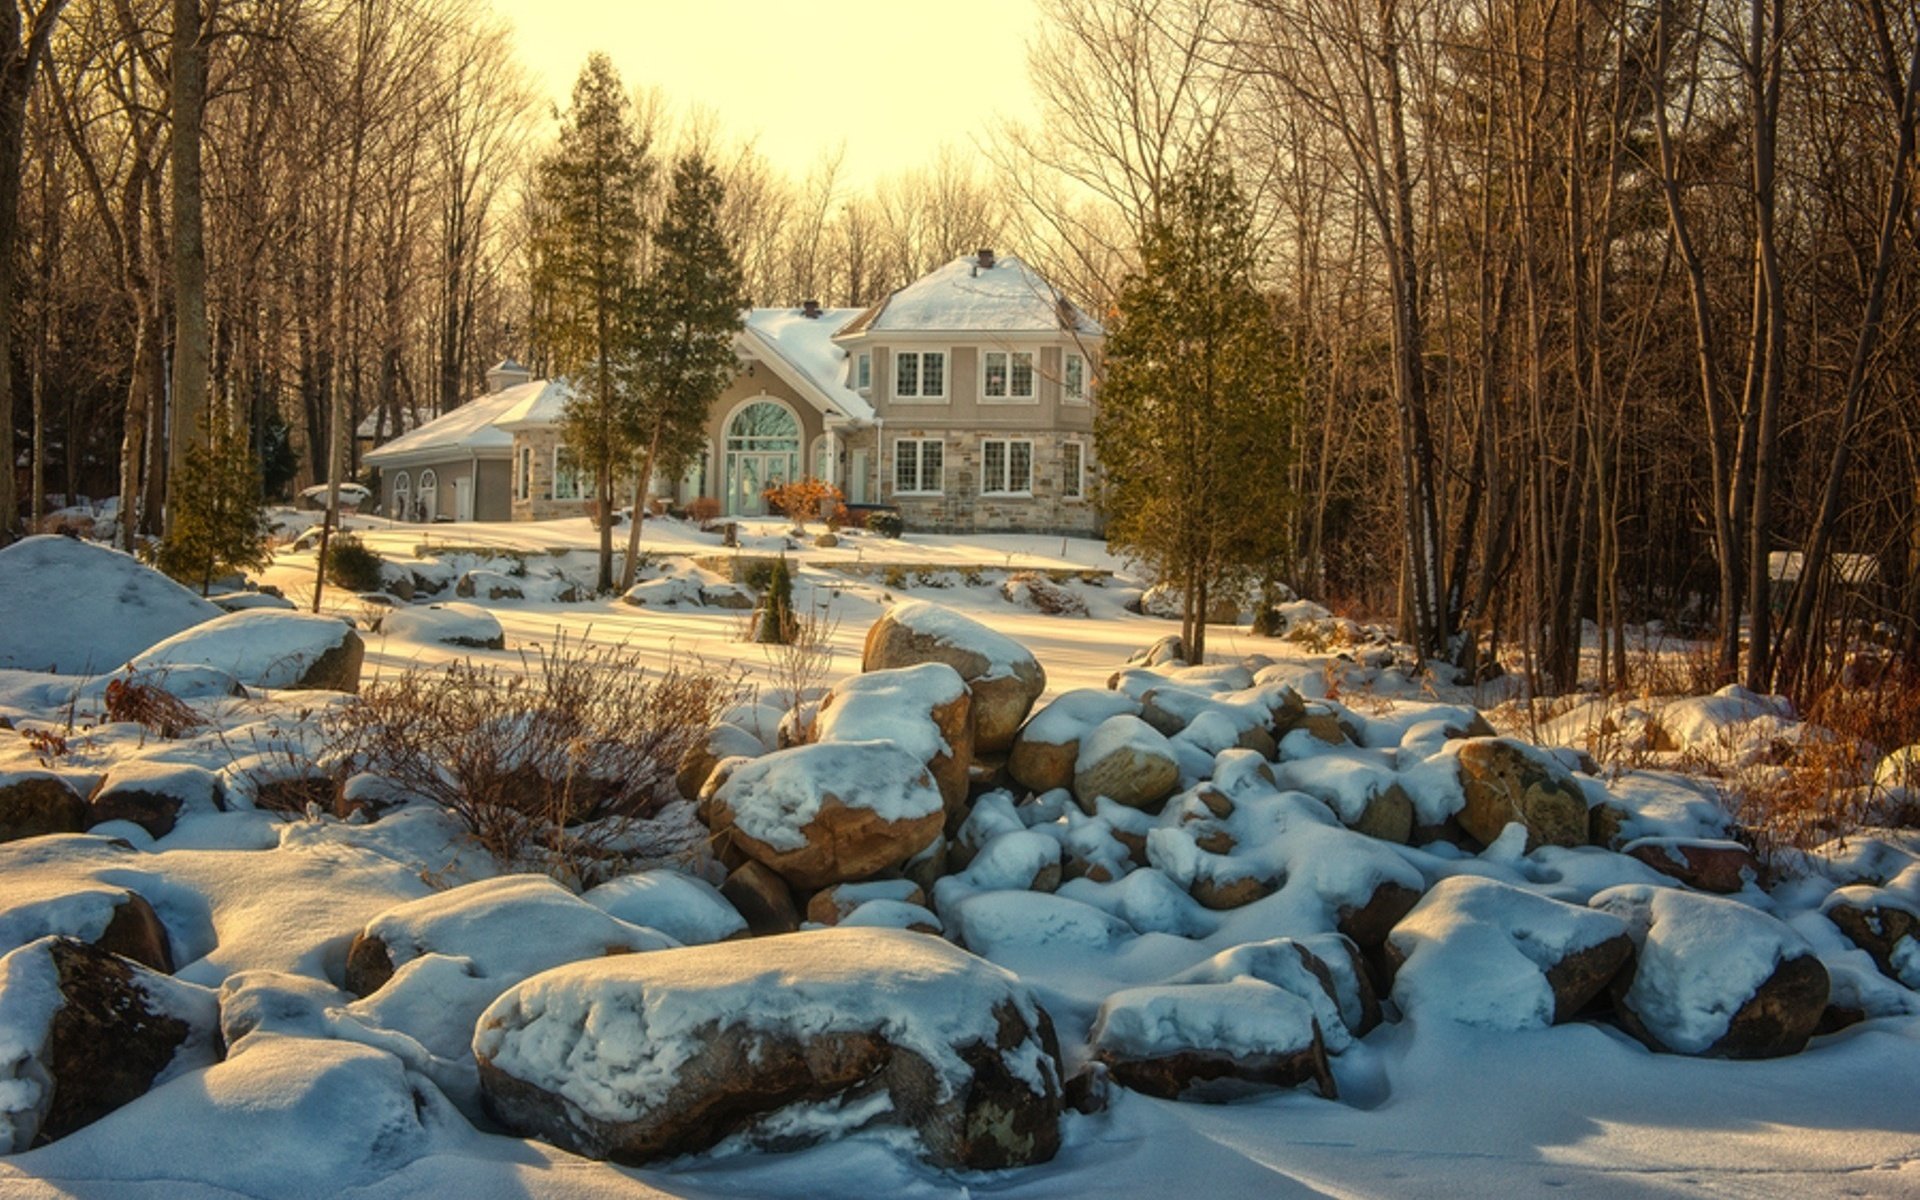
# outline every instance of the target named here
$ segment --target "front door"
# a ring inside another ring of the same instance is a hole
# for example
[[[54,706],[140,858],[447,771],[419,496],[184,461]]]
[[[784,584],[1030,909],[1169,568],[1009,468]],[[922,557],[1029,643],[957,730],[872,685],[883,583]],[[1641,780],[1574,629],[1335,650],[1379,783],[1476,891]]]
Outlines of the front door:
[[[454,482],[455,520],[468,521],[473,520],[472,499],[472,480],[468,477],[455,477]]]
[[[846,493],[851,504],[868,504],[868,449],[855,449],[850,452],[849,476]]]

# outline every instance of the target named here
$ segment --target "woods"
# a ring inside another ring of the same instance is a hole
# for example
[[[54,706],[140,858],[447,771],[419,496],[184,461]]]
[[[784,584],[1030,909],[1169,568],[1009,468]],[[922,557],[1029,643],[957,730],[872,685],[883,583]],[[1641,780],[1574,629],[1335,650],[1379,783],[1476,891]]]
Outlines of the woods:
[[[1270,422],[1257,470],[1271,505],[1268,575],[1353,612],[1393,619],[1424,658],[1479,676],[1504,660],[1539,690],[1630,687],[1629,628],[1657,627],[1715,645],[1700,682],[1813,695],[1852,661],[1880,674],[1920,666],[1920,161],[1920,12],[1881,0],[1501,0],[1047,0],[1031,46],[1038,122],[988,130],[856,188],[833,153],[796,179],[714,118],[608,72],[601,99],[622,108],[637,165],[613,188],[628,211],[610,289],[647,287],[678,164],[693,163],[739,278],[716,291],[756,304],[865,304],[972,247],[1008,242],[1126,338],[1128,280],[1152,271],[1154,234],[1186,171],[1229,172],[1241,193],[1263,348],[1295,381],[1289,420]],[[119,544],[166,530],[169,481],[217,414],[251,450],[269,494],[357,477],[362,448],[460,405],[500,357],[574,374],[586,398],[617,390],[597,307],[553,282],[566,134],[516,61],[511,31],[478,0],[10,0],[0,12],[0,446],[0,538],[12,538],[76,495],[120,496]],[[594,473],[602,513],[626,457],[680,455],[666,423],[614,433]],[[1108,509],[1120,534],[1165,498],[1128,499],[1117,452]],[[1194,504],[1230,508],[1232,489],[1202,480]],[[580,147],[580,161],[613,166],[606,147]]]

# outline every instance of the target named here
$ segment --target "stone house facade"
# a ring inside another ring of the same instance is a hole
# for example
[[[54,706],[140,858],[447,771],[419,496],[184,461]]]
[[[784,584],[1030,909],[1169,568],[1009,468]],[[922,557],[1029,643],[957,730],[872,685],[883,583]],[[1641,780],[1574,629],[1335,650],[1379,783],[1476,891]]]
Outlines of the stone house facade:
[[[1097,471],[1093,440],[1094,380],[1103,330],[1019,259],[985,250],[955,260],[868,309],[754,309],[735,341],[740,371],[711,410],[705,449],[684,476],[654,479],[649,494],[685,505],[706,497],[725,515],[763,514],[767,486],[808,475],[834,483],[852,505],[896,507],[909,529],[955,533],[991,531],[1098,534],[1102,522],[1090,499]],[[482,439],[490,461],[506,461],[477,486],[504,493],[473,509],[520,521],[583,515],[592,482],[572,469],[558,429],[567,394],[564,383],[527,381],[524,370],[503,362],[494,393],[412,432],[408,456],[384,447],[366,457],[386,475],[388,465],[417,461],[441,442],[434,429],[479,405],[491,406]],[[517,394],[510,404],[496,398],[506,388]]]

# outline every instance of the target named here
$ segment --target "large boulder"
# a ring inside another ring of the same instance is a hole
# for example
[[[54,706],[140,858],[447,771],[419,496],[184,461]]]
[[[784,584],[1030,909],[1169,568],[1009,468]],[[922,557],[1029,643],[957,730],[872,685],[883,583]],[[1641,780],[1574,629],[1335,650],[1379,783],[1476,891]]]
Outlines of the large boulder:
[[[500,650],[505,648],[505,636],[499,621],[492,613],[476,605],[457,602],[446,602],[393,610],[381,618],[379,632],[389,638],[427,644],[439,644],[467,648]]]
[[[489,600],[523,599],[525,594],[521,579],[501,572],[483,569],[474,569],[466,572],[459,579],[455,588],[456,595],[464,599],[481,598]]]
[[[170,833],[181,815],[218,813],[224,806],[224,788],[217,773],[196,765],[133,758],[114,764],[88,797],[88,827],[112,820],[124,820],[138,825],[157,838]]]
[[[770,747],[764,740],[748,730],[723,720],[714,725],[698,740],[690,744],[682,756],[676,770],[676,788],[682,798],[696,802],[718,763],[730,758],[755,758],[767,753]]]
[[[658,869],[622,876],[587,891],[581,898],[622,921],[658,931],[685,945],[705,944],[739,936],[746,932],[746,922],[711,883],[675,870]]]
[[[1881,973],[1909,988],[1920,989],[1920,896],[1915,893],[1920,884],[1920,867],[1910,867],[1896,875],[1885,887],[1857,884],[1836,889],[1822,905],[1822,911],[1845,936],[1872,958]]]
[[[917,756],[889,741],[819,743],[782,750],[736,766],[702,801],[702,811],[710,829],[802,891],[809,892],[841,882],[868,878],[900,867],[940,836],[945,822],[945,803],[927,767]]]
[[[1761,865],[1751,850],[1738,842],[1721,839],[1662,837],[1643,837],[1625,844],[1620,851],[1639,860],[1656,870],[1700,890],[1723,894],[1737,894],[1761,879]]]
[[[153,645],[222,614],[220,609],[129,555],[63,536],[36,536],[0,549],[0,669],[48,671],[60,674],[93,674],[109,671]]]
[[[217,1001],[213,992],[149,970],[101,948],[74,939],[45,938],[0,957],[0,1154],[14,1153],[63,1137],[141,1096],[165,1078],[215,1062],[220,1054]]]
[[[1020,727],[1046,685],[1046,674],[1032,654],[1018,643],[969,618],[930,602],[914,601],[894,605],[868,631],[863,650],[862,671],[873,671],[913,666],[928,662],[943,662],[955,669],[972,691],[971,715],[975,753],[1000,754],[1009,750]]]
[[[925,764],[944,798],[948,828],[956,828],[965,817],[968,794],[968,771],[973,759],[973,730],[970,719],[971,699],[968,687],[955,670],[944,663],[930,662],[911,667],[870,672],[843,680],[821,700],[811,727],[812,740],[822,743],[882,740],[892,742]]]
[[[1014,782],[1037,793],[1072,787],[1081,739],[1102,722],[1116,715],[1139,715],[1140,705],[1134,698],[1118,692],[1096,689],[1078,689],[1062,694],[1035,713],[1018,731],[1007,764]]]
[[[171,974],[175,963],[168,931],[152,905],[140,893],[109,883],[87,883],[72,879],[46,878],[32,872],[10,879],[0,894],[0,955],[45,937],[58,936],[89,943],[151,969]]]
[[[1291,1087],[1314,1081],[1323,1097],[1334,1098],[1336,1090],[1313,1005],[1298,995],[1258,979],[1242,978],[1231,981],[1128,989],[1113,994],[1103,1003],[1091,1034],[1094,1059],[1106,1065],[1115,1082],[1136,1091],[1167,1099],[1230,1100],[1255,1087]]]
[[[83,797],[62,777],[46,770],[0,772],[0,842],[51,834],[79,832],[87,827],[87,805]]]
[[[1155,812],[1180,783],[1178,761],[1169,740],[1138,717],[1122,714],[1106,719],[1080,739],[1074,768],[1073,791],[1083,808],[1092,813],[1096,799],[1103,796],[1127,807]]]
[[[1589,836],[1588,808],[1584,792],[1566,769],[1545,752],[1508,738],[1472,738],[1454,742],[1464,806],[1456,816],[1461,828],[1484,844],[1491,845],[1511,822],[1525,826],[1529,853],[1543,844],[1569,848],[1586,844]]]
[[[365,645],[352,626],[338,618],[316,614],[267,610],[249,610],[220,616],[150,647],[127,663],[130,670],[161,670],[178,667],[210,667],[226,673],[245,686],[254,687],[357,692]]]
[[[1625,1027],[1653,1049],[1684,1054],[1736,1058],[1772,1058],[1799,1052],[1816,1030],[1829,1000],[1830,976],[1803,937],[1781,921],[1735,900],[1672,888],[1624,884],[1593,896],[1590,907],[1624,918],[1636,946],[1635,961],[1609,985],[1617,1013]]]
[[[1294,994],[1309,1003],[1328,1053],[1339,1055],[1381,1022],[1381,1006],[1358,946],[1342,934],[1328,933],[1304,938],[1280,938],[1242,944],[1222,952],[1169,980],[1174,984],[1221,984],[1243,979],[1258,980]]]
[[[1625,922],[1614,914],[1569,904],[1493,880],[1471,876],[1454,876],[1439,881],[1392,931],[1385,945],[1385,958],[1393,974],[1393,998],[1404,1013],[1417,1017],[1435,1016],[1482,1028],[1505,1031],[1539,1028],[1573,1019],[1602,993],[1634,953]]]
[[[704,1150],[735,1134],[783,1145],[810,1130],[848,1130],[857,1102],[870,1119],[911,1127],[934,1163],[955,1169],[994,1169],[1050,1160],[1060,1145],[1061,1082],[1057,1051],[1047,1017],[1013,975],[936,939],[897,930],[833,930],[574,964],[531,979],[501,997],[480,1019],[472,1041],[488,1109],[505,1127],[595,1158],[637,1165]],[[833,1121],[810,1121],[788,1109],[823,1106],[838,1113]]]

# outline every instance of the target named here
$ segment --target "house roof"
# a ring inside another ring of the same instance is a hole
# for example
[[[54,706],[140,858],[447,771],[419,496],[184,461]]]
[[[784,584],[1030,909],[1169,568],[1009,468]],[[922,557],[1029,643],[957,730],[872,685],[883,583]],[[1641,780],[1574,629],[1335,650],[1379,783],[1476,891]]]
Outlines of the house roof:
[[[432,408],[424,405],[416,409],[401,408],[396,410],[397,426],[389,425],[388,432],[396,435],[416,428],[433,419]],[[381,412],[377,409],[365,417],[356,428],[356,438],[371,439],[380,436]]]
[[[847,385],[847,352],[832,340],[864,310],[849,308],[821,310],[817,317],[807,317],[801,309],[761,308],[747,311],[740,341],[748,354],[769,364],[782,377],[826,413],[860,421],[870,420],[874,414],[869,401]]]
[[[551,385],[546,381],[537,381],[478,398],[367,453],[363,460],[375,466],[438,455],[456,456],[484,452],[511,452],[512,434],[498,426],[499,419],[515,408],[533,401]]]
[[[1099,337],[1105,330],[1030,267],[1014,255],[993,256],[990,266],[980,266],[980,257],[967,254],[898,290],[845,327],[842,337],[871,332],[985,332],[1054,334],[1070,331]]]
[[[549,427],[558,423],[562,416],[566,403],[573,395],[571,387],[563,380],[543,380],[505,390],[524,396],[521,400],[503,412],[495,421],[495,426],[508,432],[527,427]]]

